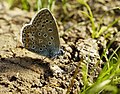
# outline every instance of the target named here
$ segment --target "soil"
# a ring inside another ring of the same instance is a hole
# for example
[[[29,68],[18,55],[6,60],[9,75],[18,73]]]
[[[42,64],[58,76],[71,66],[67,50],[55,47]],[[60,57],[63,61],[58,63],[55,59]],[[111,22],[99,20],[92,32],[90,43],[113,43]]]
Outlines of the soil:
[[[74,78],[74,84],[70,91],[70,94],[77,94],[84,85],[82,79],[81,66],[85,64],[89,66],[88,69],[89,74],[88,77],[90,82],[94,82],[102,68],[102,64],[106,61],[104,57],[101,61],[100,57],[102,53],[104,48],[106,48],[107,44],[111,42],[115,37],[114,42],[111,43],[115,46],[111,46],[108,50],[109,56],[112,51],[111,49],[116,49],[120,44],[120,21],[113,26],[106,32],[98,38],[96,39],[91,38],[90,29],[91,31],[91,25],[89,19],[82,14],[80,10],[86,11],[85,7],[77,3],[73,0],[68,3],[72,5],[67,7],[67,13],[62,11],[61,7],[55,9],[54,15],[57,20],[58,24],[60,39],[60,43],[61,47],[64,51],[64,55],[58,57],[53,60],[29,51],[21,46],[20,39],[20,31],[22,27],[25,23],[29,23],[31,19],[35,12],[30,12],[24,11],[19,8],[15,8],[11,10],[6,7],[6,3],[0,3],[0,59],[0,94],[66,94],[67,91],[72,79],[76,69],[78,68],[77,77]],[[98,1],[90,0],[89,4],[95,17],[96,25],[97,26],[101,16],[107,11],[111,8],[116,7],[120,5],[120,0],[111,1],[113,0]],[[107,13],[103,18],[103,25],[106,26],[117,18],[118,18],[120,14],[120,10],[112,10]],[[106,39],[104,35],[109,32],[110,34]],[[120,50],[117,52],[120,53]],[[70,6],[75,6],[73,7]]]

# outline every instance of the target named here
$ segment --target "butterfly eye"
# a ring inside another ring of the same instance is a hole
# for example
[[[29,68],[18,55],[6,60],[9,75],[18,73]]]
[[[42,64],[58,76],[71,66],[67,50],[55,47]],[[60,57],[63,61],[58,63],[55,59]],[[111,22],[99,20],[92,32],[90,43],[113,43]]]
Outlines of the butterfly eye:
[[[47,31],[52,32],[53,31],[52,28],[48,28],[50,29]]]

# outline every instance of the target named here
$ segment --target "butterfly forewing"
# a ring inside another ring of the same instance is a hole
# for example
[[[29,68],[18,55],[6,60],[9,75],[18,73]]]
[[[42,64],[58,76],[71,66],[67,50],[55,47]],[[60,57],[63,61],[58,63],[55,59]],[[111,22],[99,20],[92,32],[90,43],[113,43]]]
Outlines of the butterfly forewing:
[[[59,47],[60,43],[59,39],[57,26],[54,18],[48,9],[43,9],[39,11],[31,21],[30,24],[25,25],[22,30],[22,41],[25,48],[33,52],[49,57],[54,57],[59,51]]]

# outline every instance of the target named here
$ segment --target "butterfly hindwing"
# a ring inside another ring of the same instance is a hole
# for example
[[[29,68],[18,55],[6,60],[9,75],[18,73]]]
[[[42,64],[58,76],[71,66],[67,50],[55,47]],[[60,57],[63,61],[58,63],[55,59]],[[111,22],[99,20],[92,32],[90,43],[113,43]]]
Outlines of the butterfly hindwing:
[[[59,38],[57,26],[54,18],[48,9],[45,8],[45,9],[40,10],[32,19],[30,23],[30,24],[25,25],[22,30],[22,41],[25,48],[29,50],[38,54],[43,55],[47,57],[51,57],[49,58],[56,56],[59,51],[59,47],[60,43]]]

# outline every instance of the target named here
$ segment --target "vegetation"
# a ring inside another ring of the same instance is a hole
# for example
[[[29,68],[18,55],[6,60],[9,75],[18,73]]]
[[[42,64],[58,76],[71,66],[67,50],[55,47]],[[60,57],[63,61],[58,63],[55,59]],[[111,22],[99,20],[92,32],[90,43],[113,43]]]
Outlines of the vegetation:
[[[70,92],[71,87],[72,88],[74,84],[74,80],[76,77],[78,73],[78,67],[82,67],[81,68],[83,85],[84,86],[79,88],[81,88],[79,92],[79,94],[118,94],[120,91],[119,87],[120,83],[120,45],[114,50],[111,52],[113,53],[108,56],[108,52],[115,39],[114,37],[110,40],[111,42],[107,44],[105,49],[104,47],[101,57],[101,59],[104,63],[102,68],[97,78],[92,82],[90,82],[90,78],[88,76],[88,64],[84,64],[83,61],[84,60],[80,60],[72,79],[71,83],[67,91],[67,94],[71,93]],[[73,0],[73,1],[74,2],[77,2],[78,5],[83,7],[87,10],[86,11],[82,10],[78,10],[85,16],[83,18],[87,19],[87,18],[89,19],[89,23],[91,26],[90,30],[89,31],[91,38],[98,40],[101,36],[105,38],[108,42],[110,36],[114,36],[109,29],[114,27],[120,20],[120,17],[119,17],[115,19],[110,23],[106,25],[104,25],[103,20],[106,15],[110,12],[116,10],[116,9],[120,11],[119,7],[114,7],[103,13],[100,18],[97,19],[100,19],[96,21],[96,19],[92,10],[88,3],[89,0]],[[20,4],[17,7],[27,11],[34,11],[39,10],[42,8],[48,8],[52,11],[54,11],[55,10],[57,6],[56,5],[58,0],[38,0],[34,1],[28,0],[7,0],[7,1],[9,4],[9,8],[11,9],[17,6],[16,5],[16,4]],[[70,8],[69,0],[61,0],[61,8],[63,11],[63,15],[66,15],[66,13],[69,17],[66,19],[61,19],[63,18],[59,19],[64,22],[65,21],[69,21],[69,19],[71,19],[68,13],[69,13],[70,10],[68,8],[69,6]],[[71,27],[66,29],[66,31],[69,31],[74,28],[74,25],[71,29]],[[74,24],[78,26],[81,23],[77,22]],[[96,66],[98,66],[99,68],[100,61],[98,61]],[[76,8],[74,5],[74,7],[70,6],[73,8]],[[105,58],[105,61],[103,61],[103,58]],[[78,12],[75,9],[76,13]],[[72,1],[71,0],[70,1],[71,3]]]

